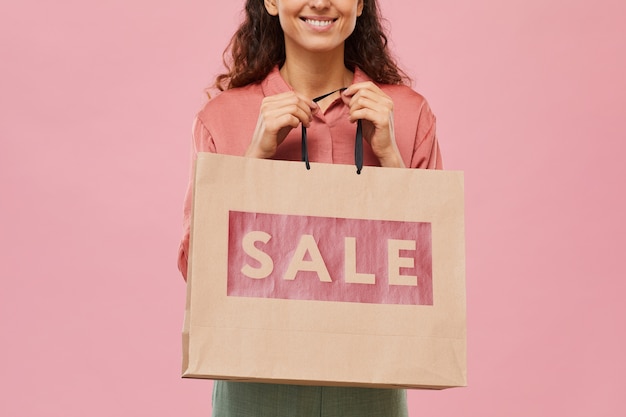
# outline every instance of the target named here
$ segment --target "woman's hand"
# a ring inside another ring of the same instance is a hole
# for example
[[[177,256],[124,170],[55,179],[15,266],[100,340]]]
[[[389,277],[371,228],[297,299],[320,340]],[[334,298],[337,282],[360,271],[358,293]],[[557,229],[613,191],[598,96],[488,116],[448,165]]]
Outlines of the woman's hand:
[[[259,116],[252,140],[245,153],[244,156],[260,158],[271,158],[275,154],[278,147],[283,141],[291,129],[295,128],[301,123],[308,128],[312,120],[312,115],[320,109],[313,101],[293,91],[287,92],[264,98],[260,110]]]
[[[382,166],[389,167],[405,167],[397,146],[394,133],[393,114],[393,100],[371,81],[353,84],[342,92],[342,100],[349,106],[350,121],[355,122],[360,119],[362,120],[363,136],[367,140]]]

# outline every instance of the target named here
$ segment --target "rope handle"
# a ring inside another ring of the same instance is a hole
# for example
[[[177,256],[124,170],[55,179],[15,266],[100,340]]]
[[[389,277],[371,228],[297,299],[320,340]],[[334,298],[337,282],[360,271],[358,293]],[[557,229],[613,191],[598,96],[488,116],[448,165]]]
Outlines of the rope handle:
[[[357,126],[355,142],[355,163],[357,170],[357,174],[360,174],[363,167],[363,148],[362,125],[360,118],[357,122]],[[307,132],[306,127],[302,124],[301,145],[302,162],[305,162],[306,169],[310,171],[310,165],[308,153],[307,138]],[[346,87],[342,87],[342,88],[335,90],[313,99],[312,101],[316,103],[321,100],[337,92],[345,91]]]

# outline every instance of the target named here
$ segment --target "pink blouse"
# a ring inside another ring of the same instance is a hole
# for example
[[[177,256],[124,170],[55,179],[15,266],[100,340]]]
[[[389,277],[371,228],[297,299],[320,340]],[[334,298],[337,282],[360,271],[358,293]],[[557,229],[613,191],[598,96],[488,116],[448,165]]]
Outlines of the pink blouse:
[[[244,155],[254,133],[263,98],[292,90],[276,67],[262,82],[225,91],[208,101],[196,116],[193,126],[192,168],[198,152],[211,152],[233,155]],[[397,145],[406,166],[411,168],[442,169],[442,161],[436,136],[436,120],[425,98],[407,86],[401,85],[378,85],[394,102],[394,129]],[[308,154],[311,162],[354,164],[354,145],[356,125],[348,120],[348,108],[339,97],[322,113],[315,114],[311,125],[307,130]],[[185,280],[187,275],[187,260],[188,256],[193,179],[191,175],[184,202],[183,235],[179,251],[178,266]],[[301,129],[291,131],[279,147],[274,159],[285,160],[301,160]],[[364,165],[379,166],[378,160],[364,140]],[[357,67],[354,74],[354,83],[372,80]]]

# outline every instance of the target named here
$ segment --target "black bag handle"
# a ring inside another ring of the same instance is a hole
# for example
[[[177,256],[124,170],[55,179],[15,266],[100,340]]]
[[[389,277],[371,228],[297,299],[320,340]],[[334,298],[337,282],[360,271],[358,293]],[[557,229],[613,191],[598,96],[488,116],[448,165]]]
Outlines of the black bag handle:
[[[357,170],[357,174],[360,174],[363,167],[363,148],[362,125],[360,118],[357,122],[357,126],[355,142],[355,163]],[[302,160],[305,164],[307,170],[311,169],[308,154],[306,126],[302,125],[302,133],[301,146]],[[315,98],[311,101],[318,103],[317,102],[337,92],[343,91],[347,88],[344,87]]]

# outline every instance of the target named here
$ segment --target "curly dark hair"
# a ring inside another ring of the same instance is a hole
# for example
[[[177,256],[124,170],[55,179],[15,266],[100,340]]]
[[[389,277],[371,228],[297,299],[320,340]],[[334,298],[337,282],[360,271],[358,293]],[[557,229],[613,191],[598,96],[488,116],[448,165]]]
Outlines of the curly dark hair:
[[[245,19],[233,36],[223,55],[227,72],[216,77],[215,86],[220,90],[235,88],[262,81],[276,65],[281,66],[285,63],[285,53],[284,34],[277,16],[270,15],[265,8],[263,0],[247,0],[245,6]],[[397,65],[388,48],[388,39],[383,28],[380,10],[376,0],[364,0],[362,15],[358,17],[354,31],[345,41],[344,65],[353,72],[357,66],[376,82],[383,84],[408,84],[411,80]]]

